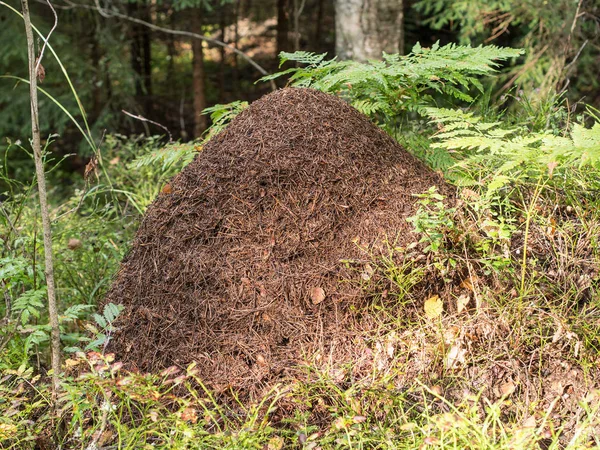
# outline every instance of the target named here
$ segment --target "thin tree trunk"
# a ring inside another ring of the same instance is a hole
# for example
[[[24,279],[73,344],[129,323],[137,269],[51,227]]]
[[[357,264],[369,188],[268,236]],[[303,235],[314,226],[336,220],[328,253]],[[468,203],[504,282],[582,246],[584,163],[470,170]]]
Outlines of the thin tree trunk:
[[[372,59],[382,59],[382,52],[391,53],[398,53],[402,51],[404,29],[403,24],[403,0],[335,0],[336,28],[336,53],[340,59],[352,59],[358,61],[366,61]]]
[[[152,78],[151,74],[152,68],[151,39],[151,30],[147,27],[140,26],[139,33],[140,38],[141,56],[142,77],[144,94],[143,101],[146,116],[152,116],[153,108],[153,101]],[[151,5],[149,4],[142,7],[141,14],[141,19],[149,23],[152,23],[152,18],[150,12]]]
[[[193,87],[194,137],[200,137],[206,129],[207,125],[207,117],[201,113],[206,107],[205,84],[205,74],[203,52],[203,41],[196,39],[192,41],[193,65]],[[202,34],[202,12],[200,8],[192,9],[192,20],[193,32]]]
[[[317,14],[316,18],[315,31],[315,40],[314,47],[316,51],[320,51],[323,47],[322,40],[323,16],[324,4],[324,0],[318,0]]]
[[[294,51],[300,51],[300,18],[302,14],[305,4],[306,0],[293,0],[294,18]]]
[[[219,102],[224,104],[225,100],[225,72],[226,56],[225,47],[221,46],[220,49],[219,74]],[[226,17],[227,9],[226,11],[227,5],[222,5],[220,13],[220,38],[222,42],[225,42]]]
[[[56,405],[57,394],[60,387],[59,381],[60,367],[60,333],[54,279],[52,248],[52,237],[47,198],[46,184],[40,135],[37,89],[37,66],[35,54],[33,34],[29,11],[28,0],[21,0],[27,41],[28,50],[32,131],[33,148],[42,220],[45,262],[45,271],[48,299],[48,307],[51,330],[52,375],[53,387],[52,396],[54,405]]]
[[[234,98],[239,98],[239,61],[237,53],[234,52],[233,57],[233,71],[232,76],[233,90]],[[236,0],[236,3],[234,11],[234,30],[233,47],[238,51],[239,37],[239,24],[240,6],[241,0]]]
[[[283,51],[289,51],[289,0],[277,0],[277,26],[276,30],[277,36],[277,62],[278,60],[278,55]]]
[[[174,35],[167,35],[167,52],[169,56],[169,60],[167,68],[167,76],[169,80],[175,80],[175,60],[177,56],[176,39]],[[171,25],[174,29],[175,25],[175,14],[173,10],[169,10],[168,15],[170,19]],[[176,95],[176,89],[175,83],[169,83],[170,92],[173,97],[177,96]]]
[[[130,60],[131,66],[135,74],[134,87],[135,85],[135,96],[137,101],[139,102],[143,95],[143,89],[142,84],[143,76],[143,72],[141,60],[141,53],[140,38],[139,34],[140,30],[140,25],[135,23],[131,25],[131,33],[130,40],[131,38],[130,50]],[[138,5],[136,2],[128,3],[128,15],[137,18]]]

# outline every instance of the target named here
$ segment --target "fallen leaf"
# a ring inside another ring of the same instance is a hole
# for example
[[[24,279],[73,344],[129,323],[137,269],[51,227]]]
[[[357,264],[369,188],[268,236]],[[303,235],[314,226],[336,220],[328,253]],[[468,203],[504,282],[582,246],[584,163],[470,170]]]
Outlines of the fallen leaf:
[[[188,407],[183,410],[181,414],[181,419],[185,421],[188,421],[192,423],[196,423],[198,419],[197,413],[195,409],[194,408],[190,408]]]
[[[464,365],[465,361],[466,350],[460,347],[460,345],[455,345],[451,347],[446,359],[447,368],[452,369],[456,368],[459,366]]]
[[[325,300],[326,296],[324,289],[320,287],[312,287],[310,291],[310,297],[312,301],[313,304],[316,305],[320,303]]]
[[[121,157],[117,156],[113,158],[109,161],[110,166],[111,165],[115,165],[119,163],[120,159],[120,158]]]
[[[516,389],[516,387],[514,383],[510,380],[500,385],[499,389],[502,396],[506,397],[512,394]]]
[[[172,193],[172,188],[170,184],[168,183],[163,187],[161,192],[165,194],[168,194]]]
[[[465,309],[468,304],[470,300],[470,296],[468,295],[462,295],[457,298],[456,302],[457,312],[460,313]]]
[[[430,319],[434,319],[442,315],[443,309],[443,303],[439,296],[435,295],[425,301],[424,308],[426,316]]]
[[[361,274],[361,278],[366,281],[369,281],[372,277],[375,271],[374,270],[370,264],[366,264],[362,273]]]
[[[76,238],[70,238],[68,241],[67,245],[70,250],[74,250],[82,247],[82,241]]]

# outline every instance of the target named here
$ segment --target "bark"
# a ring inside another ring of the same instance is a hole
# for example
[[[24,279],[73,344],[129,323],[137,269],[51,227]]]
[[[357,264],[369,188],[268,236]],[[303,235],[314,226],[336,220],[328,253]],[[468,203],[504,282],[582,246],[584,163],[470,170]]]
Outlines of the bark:
[[[201,113],[206,107],[205,84],[205,73],[203,51],[203,41],[194,38],[192,43],[193,63],[193,101],[194,123],[194,137],[200,137],[207,127],[207,117]],[[202,12],[198,7],[192,11],[192,20],[193,32],[202,34]]]
[[[51,331],[52,375],[53,386],[52,397],[55,408],[58,391],[60,387],[59,381],[60,367],[60,333],[54,279],[52,248],[52,236],[47,197],[46,183],[41,146],[37,89],[37,66],[35,54],[33,34],[29,10],[28,0],[21,0],[28,48],[31,117],[32,125],[32,140],[42,221],[45,262],[45,271],[48,299],[48,308]]]
[[[130,60],[131,66],[135,74],[134,87],[135,85],[135,95],[138,100],[143,96],[143,90],[142,86],[143,72],[141,60],[141,55],[140,40],[139,36],[140,28],[139,24],[132,23],[131,27],[130,36],[131,41],[130,48]],[[131,3],[128,3],[128,16],[137,17],[138,5],[135,1]]]
[[[89,36],[91,48],[91,61],[93,69],[92,83],[92,96],[93,100],[90,118],[91,123],[95,122],[99,117],[105,103],[104,98],[104,92],[105,88],[102,83],[103,68],[101,64],[102,53],[99,42],[96,38],[98,30],[94,27],[90,27],[89,32]]]
[[[279,53],[283,51],[290,51],[289,34],[289,0],[277,0],[277,30],[276,28],[277,36],[277,62]]]
[[[240,98],[239,87],[239,62],[237,52],[234,52],[233,57],[233,69],[232,76],[233,90],[234,98]],[[239,39],[239,19],[241,4],[240,6],[241,0],[236,0],[234,11],[234,31],[233,46],[235,50],[240,50],[238,49]]]
[[[142,78],[144,94],[143,101],[146,115],[152,116],[153,106],[152,74],[151,76],[152,68],[151,39],[151,31],[148,27],[140,26],[139,34],[140,38],[140,45],[142,52],[141,56],[142,58]],[[141,14],[143,20],[149,23],[152,21],[150,10],[150,6],[149,4],[142,7]]]
[[[399,53],[403,51],[401,46],[403,42],[403,0],[335,0],[336,26],[336,51],[339,59],[351,59],[362,62],[372,59],[382,59],[382,52],[391,53]]]
[[[225,47],[221,46],[220,48],[220,52],[219,71],[218,75],[219,85],[219,102],[224,104],[225,100],[225,72],[226,56]],[[227,42],[225,41],[226,19],[226,5],[222,5],[220,13],[220,38],[222,42]]]
[[[315,26],[315,35],[314,40],[315,38],[314,48],[319,52],[323,48],[322,39],[323,17],[324,4],[324,0],[318,0],[316,21]]]

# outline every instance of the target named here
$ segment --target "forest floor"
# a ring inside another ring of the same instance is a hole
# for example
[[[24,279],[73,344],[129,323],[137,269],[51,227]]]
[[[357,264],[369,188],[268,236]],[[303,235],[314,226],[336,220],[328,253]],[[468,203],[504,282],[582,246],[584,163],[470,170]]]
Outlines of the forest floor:
[[[252,386],[236,384],[238,372],[211,377],[199,356],[219,347],[218,336],[209,336],[192,364],[173,361],[182,351],[163,359],[163,370],[136,370],[108,351],[74,351],[64,364],[56,411],[51,406],[50,383],[41,360],[28,356],[33,345],[19,355],[19,335],[3,347],[4,370],[0,376],[0,448],[137,448],[321,449],[338,448],[459,449],[578,449],[600,447],[600,297],[597,293],[600,264],[600,205],[588,183],[567,192],[547,183],[510,187],[492,201],[475,188],[458,188],[451,209],[445,202],[451,197],[421,186],[422,192],[414,192],[412,217],[402,217],[406,232],[404,242],[391,240],[381,247],[362,246],[360,257],[339,262],[344,268],[342,280],[363,300],[344,309],[343,339],[332,339],[319,347],[309,340],[293,342],[293,370],[283,371]],[[120,230],[133,227],[126,215],[119,215],[111,221],[73,215],[67,228],[56,230],[58,277],[71,277],[76,298],[110,280],[115,267],[102,261],[119,261],[129,237]],[[99,326],[112,335],[113,306],[109,305],[91,322],[72,321],[67,328],[74,335],[98,335]],[[239,357],[256,373],[271,365],[266,348]],[[183,186],[191,196],[194,186],[175,182],[167,189],[158,182],[146,196],[151,201],[161,189],[158,205]],[[254,117],[249,112],[232,125],[233,132],[260,140],[265,136],[248,127]],[[148,309],[134,325],[145,333],[153,319],[168,319],[168,311]],[[136,351],[160,352],[164,341],[144,342],[134,336],[127,344]],[[249,176],[247,191],[259,199],[267,178]],[[356,145],[354,157],[360,176],[374,176]],[[108,153],[106,158],[117,172],[120,157]],[[111,301],[127,300],[124,291],[112,291]],[[178,249],[180,255],[193,248],[187,237]],[[268,287],[255,289],[258,301],[269,295]],[[131,274],[151,275],[153,263]],[[327,303],[320,295],[313,295],[313,307]],[[301,214],[307,206],[298,200],[293,213]],[[114,144],[123,159],[128,144]],[[151,241],[140,233],[134,247]],[[354,119],[344,116],[342,122],[353,129]],[[167,203],[166,214],[172,213],[177,203]],[[250,244],[260,245],[260,237],[250,236]],[[171,263],[167,254],[153,262]],[[187,268],[185,260],[170,277]],[[220,267],[218,258],[212,258],[211,268]],[[285,158],[272,164],[289,164]],[[64,210],[80,201],[76,197]],[[343,242],[329,242],[343,249]],[[63,287],[63,299],[71,292]],[[119,176],[133,177],[124,170]]]

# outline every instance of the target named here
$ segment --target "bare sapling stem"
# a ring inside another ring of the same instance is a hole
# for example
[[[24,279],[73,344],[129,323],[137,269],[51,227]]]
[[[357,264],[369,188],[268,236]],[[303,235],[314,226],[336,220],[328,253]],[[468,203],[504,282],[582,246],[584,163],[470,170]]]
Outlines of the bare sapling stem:
[[[31,118],[32,124],[32,140],[42,221],[45,263],[45,273],[47,288],[49,317],[51,328],[51,340],[53,393],[52,397],[55,404],[59,387],[60,359],[60,335],[54,278],[52,250],[52,237],[47,198],[46,182],[40,136],[38,98],[37,93],[37,69],[38,65],[36,61],[33,34],[29,9],[28,0],[21,0],[27,41],[29,70]]]

